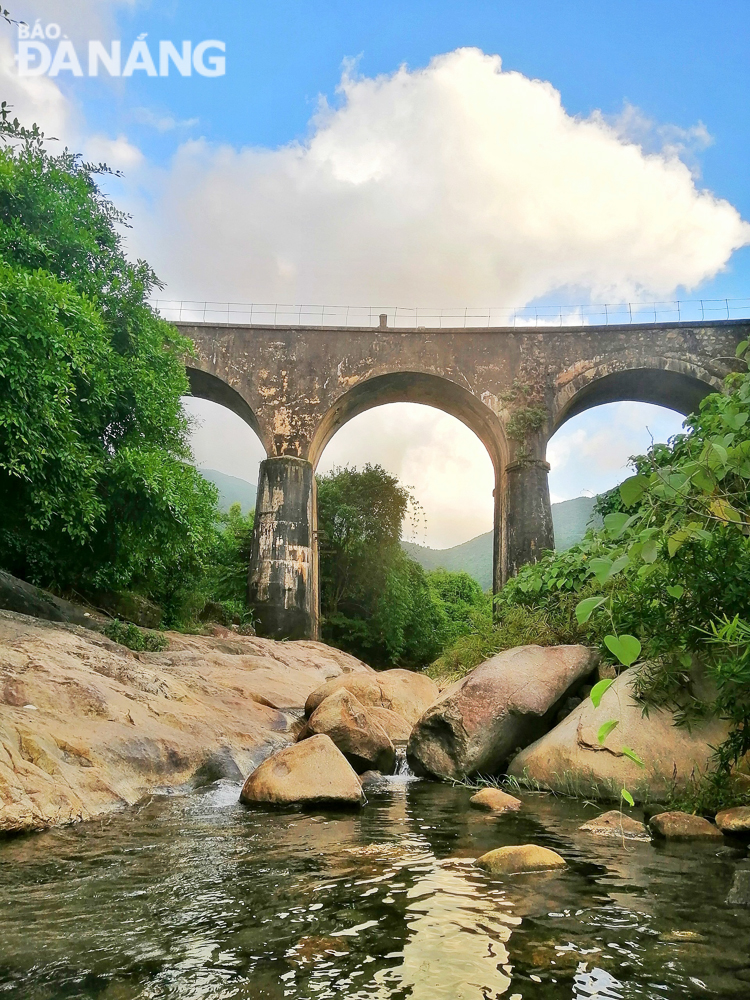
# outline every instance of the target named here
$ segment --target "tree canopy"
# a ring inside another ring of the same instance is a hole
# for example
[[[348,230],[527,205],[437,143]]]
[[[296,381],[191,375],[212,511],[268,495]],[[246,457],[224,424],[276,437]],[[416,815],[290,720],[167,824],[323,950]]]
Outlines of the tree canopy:
[[[121,231],[127,220],[103,193],[95,180],[107,167],[88,164],[66,150],[55,156],[48,152],[38,131],[12,125],[3,106],[2,133],[8,141],[0,149],[0,506],[0,564],[23,578],[60,588],[142,587],[163,599],[192,571],[214,539],[216,491],[189,463],[188,426],[179,398],[189,391],[183,361],[192,344],[154,313],[147,300],[158,281],[146,262],[127,259]]]

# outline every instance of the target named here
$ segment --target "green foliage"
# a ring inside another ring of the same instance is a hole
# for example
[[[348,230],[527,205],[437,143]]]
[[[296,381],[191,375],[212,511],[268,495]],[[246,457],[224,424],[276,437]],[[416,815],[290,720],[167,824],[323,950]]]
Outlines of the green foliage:
[[[337,469],[318,479],[318,516],[320,555],[322,634],[325,641],[351,652],[374,666],[409,665],[418,667],[433,658],[441,648],[448,625],[443,603],[430,585],[423,569],[403,553],[400,545],[401,525],[411,502],[410,492],[379,466],[366,465],[361,471],[349,468]]]
[[[0,148],[0,508],[0,564],[19,577],[59,589],[74,588],[82,592],[127,588],[146,593],[167,607],[174,606],[187,580],[200,575],[202,563],[214,542],[216,492],[189,463],[187,428],[179,397],[189,391],[183,361],[192,344],[154,314],[147,301],[158,280],[144,261],[130,262],[123,251],[119,227],[126,219],[98,189],[94,176],[108,169],[87,164],[66,151],[54,157],[43,148],[41,133],[9,122],[7,104],[2,109],[0,133],[17,141]]]
[[[143,630],[133,623],[114,619],[107,626],[104,631],[108,638],[135,651],[145,651],[158,652],[167,648],[169,643],[164,633]]]
[[[318,480],[318,515],[320,550],[322,633],[325,641],[347,650],[376,666],[406,665],[419,668],[436,657],[447,643],[469,630],[477,614],[490,615],[490,600],[468,574],[438,570],[428,574],[402,551],[400,542],[402,521],[413,504],[410,492],[380,467],[367,465],[362,469],[336,469]]]

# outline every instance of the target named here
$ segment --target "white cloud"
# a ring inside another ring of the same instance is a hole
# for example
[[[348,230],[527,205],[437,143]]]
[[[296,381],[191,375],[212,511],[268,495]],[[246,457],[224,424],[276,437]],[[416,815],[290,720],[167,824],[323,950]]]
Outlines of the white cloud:
[[[199,119],[195,117],[182,120],[177,119],[169,113],[158,113],[147,107],[139,107],[133,109],[132,114],[134,120],[140,124],[155,128],[158,132],[165,132],[172,131],[179,128],[187,128],[195,126],[199,123]]]
[[[11,117],[17,117],[22,125],[29,127],[35,122],[46,135],[61,140],[61,147],[78,125],[78,116],[53,79],[46,76],[30,77],[18,77],[15,63],[15,41],[6,35],[0,35],[0,79],[2,83],[2,97],[11,107]]]
[[[139,168],[144,162],[144,157],[139,148],[129,142],[125,136],[120,134],[115,140],[101,134],[91,136],[85,140],[84,151],[87,160],[96,163],[104,162],[114,170],[127,172]]]
[[[662,138],[661,152],[650,152],[623,137],[624,124],[611,125],[598,113],[585,120],[568,116],[552,84],[501,70],[501,58],[464,48],[433,59],[427,68],[368,79],[343,74],[337,107],[321,102],[307,141],[272,150],[211,145],[195,140],[181,146],[164,180],[147,233],[139,222],[154,265],[175,297],[272,302],[380,303],[410,305],[520,304],[547,293],[572,287],[615,300],[672,293],[677,286],[693,287],[722,270],[733,250],[750,241],[750,228],[729,203],[697,188],[690,170],[677,156],[679,142]]]

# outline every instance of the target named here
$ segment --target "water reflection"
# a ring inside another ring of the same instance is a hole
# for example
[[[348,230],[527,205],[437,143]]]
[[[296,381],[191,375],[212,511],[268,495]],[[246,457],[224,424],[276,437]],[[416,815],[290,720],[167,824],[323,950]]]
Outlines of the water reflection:
[[[590,837],[577,829],[595,810],[551,798],[529,795],[521,812],[497,818],[469,809],[468,790],[405,780],[402,775],[368,790],[369,804],[360,814],[249,813],[237,804],[237,786],[221,783],[200,795],[159,800],[112,820],[0,842],[0,997],[36,1000],[179,1000],[358,998],[362,1000],[520,1000],[620,1000],[709,996],[745,998],[750,994],[750,910],[728,908],[725,901],[742,850],[728,845],[664,847]],[[494,847],[531,841],[556,849],[571,862],[566,872],[499,879],[473,868],[472,859]]]

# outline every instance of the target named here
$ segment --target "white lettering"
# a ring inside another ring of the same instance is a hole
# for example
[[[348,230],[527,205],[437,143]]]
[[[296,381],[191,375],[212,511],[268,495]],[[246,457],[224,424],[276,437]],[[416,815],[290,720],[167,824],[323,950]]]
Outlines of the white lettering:
[[[59,39],[61,33],[61,29],[59,25],[55,23],[51,23],[47,25],[45,32],[47,38],[53,40]]]
[[[110,76],[119,76],[121,67],[121,43],[119,40],[112,41],[109,54],[101,41],[89,41],[88,58],[88,76],[98,76],[99,60],[104,65]]]
[[[171,59],[182,76],[191,76],[191,45],[190,41],[182,41],[182,54],[180,55],[174,45],[171,41],[160,41],[159,46],[159,68],[160,76],[164,77],[169,75],[169,60]]]
[[[157,71],[146,42],[141,40],[137,40],[133,44],[124,68],[122,75],[126,77],[132,76],[133,72],[137,70],[142,70],[146,72],[148,76],[157,76]]]
[[[68,70],[78,77],[83,76],[83,72],[76,52],[72,41],[66,40],[59,43],[49,72],[50,77],[55,77],[63,70]]]
[[[51,63],[51,53],[49,47],[42,42],[24,40],[19,42],[18,61],[18,68],[19,76],[40,76],[47,72]],[[35,65],[30,65],[35,59],[38,54],[40,62]]]
[[[34,24],[31,34],[31,39],[44,39],[44,33],[39,19],[37,19]]]
[[[211,56],[207,59],[212,68],[205,65],[204,58],[205,52],[209,49],[216,49],[221,52],[225,52],[225,42],[214,40],[207,40],[198,44],[195,48],[193,56],[193,64],[196,71],[201,75],[208,77],[216,77],[225,75],[226,61],[225,56]]]

